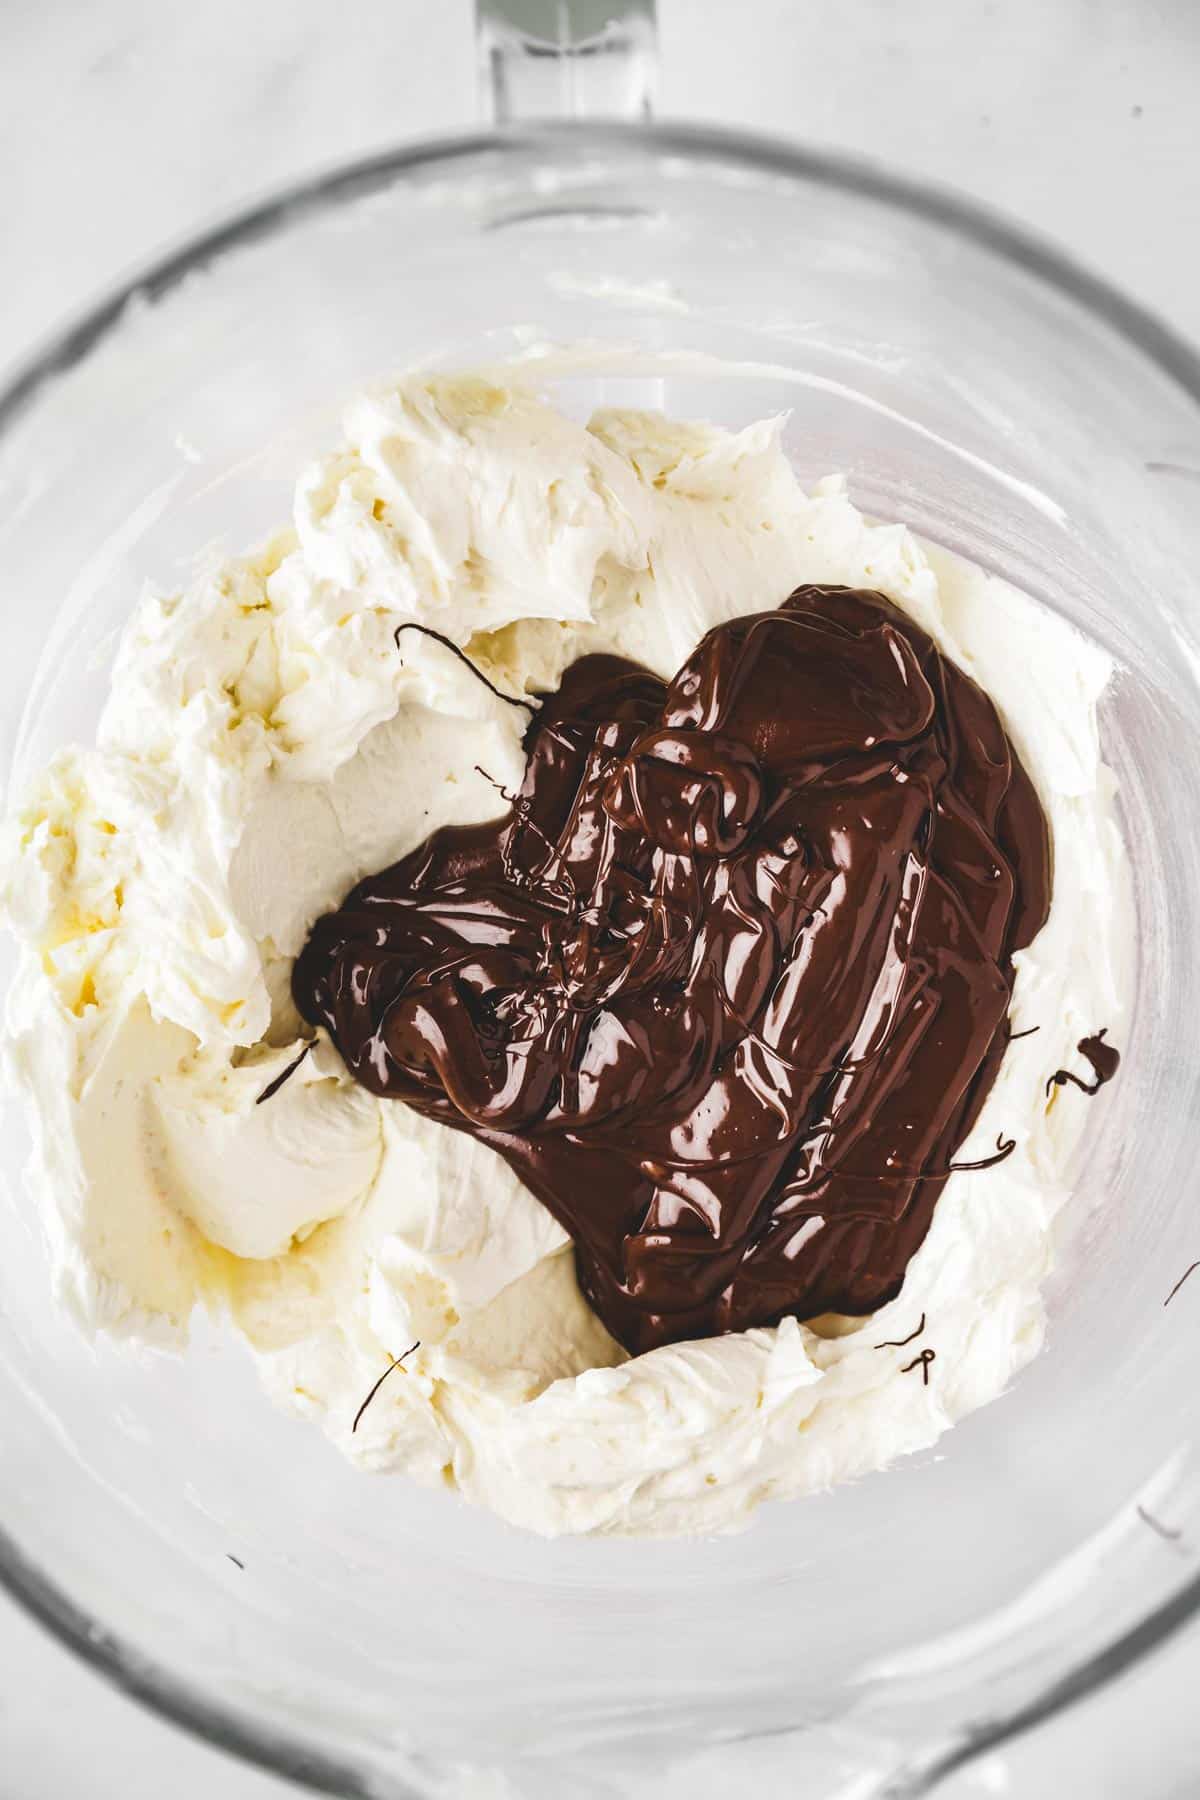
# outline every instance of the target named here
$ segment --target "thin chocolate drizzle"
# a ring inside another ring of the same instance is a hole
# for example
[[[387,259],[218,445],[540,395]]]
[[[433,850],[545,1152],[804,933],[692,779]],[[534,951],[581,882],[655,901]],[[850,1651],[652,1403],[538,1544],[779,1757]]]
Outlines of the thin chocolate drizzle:
[[[1089,1084],[1072,1072],[1060,1068],[1049,1077],[1046,1086],[1047,1097],[1055,1086],[1073,1085],[1086,1095],[1093,1096],[1115,1076],[1120,1062],[1120,1054],[1116,1049],[1103,1041],[1107,1034],[1107,1027],[1080,1041],[1077,1048],[1093,1068],[1094,1080]]]
[[[1011,1138],[1006,1139],[1001,1132],[997,1137],[997,1148],[996,1153],[980,1159],[965,1161],[951,1161],[947,1165],[947,1172],[985,1170],[995,1166],[1004,1161],[1012,1153],[1016,1146],[1015,1140]]]
[[[1041,1029],[1040,1025],[1035,1025],[1018,1032],[1014,1033],[1010,1031],[1008,1035],[1008,1040],[1010,1043],[1022,1040],[1037,1033]]]
[[[296,1058],[260,1092],[254,1104],[260,1105],[274,1096],[299,1068],[313,1047],[312,1042],[308,1042]]]
[[[360,1420],[388,1376],[421,1346],[419,1339],[405,1351],[393,1360],[374,1383],[358,1409],[352,1425],[352,1434],[357,1431]]]
[[[936,1351],[930,1348],[926,1348],[908,1364],[903,1366],[899,1372],[906,1373],[920,1366],[922,1371],[922,1384],[927,1387],[930,1379],[929,1374],[930,1365],[936,1360]]]
[[[875,1346],[876,1350],[890,1347],[905,1347],[922,1335],[926,1327],[926,1315],[923,1310],[918,1327],[904,1339],[885,1341]]]
[[[439,831],[317,923],[293,973],[301,1014],[327,1027],[356,1079],[494,1147],[572,1235],[582,1292],[628,1350],[827,1312],[868,1314],[895,1296],[948,1176],[947,1161],[972,1128],[1006,1049],[1013,952],[1030,942],[1048,913],[1050,853],[1044,812],[990,700],[903,611],[875,592],[807,585],[780,607],[711,630],[669,685],[626,660],[595,654],[575,663],[529,724],[522,791],[503,820]]]
[[[1168,1306],[1187,1280],[1200,1266],[1200,1260],[1192,1263],[1175,1284],[1164,1302],[1164,1308]]]
[[[526,710],[532,717],[536,715],[537,707],[534,701],[506,694],[492,683],[457,644],[447,636],[426,625],[413,621],[405,621],[395,628],[394,641],[398,651],[400,634],[404,631],[413,630],[434,640],[450,651],[495,697],[508,704]]]

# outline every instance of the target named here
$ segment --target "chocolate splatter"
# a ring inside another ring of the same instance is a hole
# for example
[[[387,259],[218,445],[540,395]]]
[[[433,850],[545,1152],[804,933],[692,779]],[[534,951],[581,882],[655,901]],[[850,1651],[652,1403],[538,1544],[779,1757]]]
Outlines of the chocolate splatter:
[[[1018,1041],[1036,1034],[1042,1028],[1038,1025],[1034,1025],[1019,1032],[1014,1033],[1010,1031],[1008,1035],[1008,1040],[1010,1043]]]
[[[1077,1048],[1093,1068],[1094,1079],[1090,1084],[1071,1071],[1059,1069],[1050,1076],[1046,1085],[1047,1096],[1056,1085],[1060,1087],[1070,1083],[1086,1095],[1093,1096],[1115,1076],[1120,1062],[1120,1053],[1113,1047],[1105,1043],[1107,1027],[1095,1034],[1080,1040]]]

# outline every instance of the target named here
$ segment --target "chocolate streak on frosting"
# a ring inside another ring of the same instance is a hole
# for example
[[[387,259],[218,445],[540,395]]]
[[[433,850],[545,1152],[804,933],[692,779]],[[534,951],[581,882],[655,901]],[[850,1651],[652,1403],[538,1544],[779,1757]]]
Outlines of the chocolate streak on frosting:
[[[1080,1041],[1077,1048],[1092,1067],[1094,1078],[1090,1085],[1077,1075],[1064,1069],[1059,1069],[1048,1078],[1046,1089],[1047,1096],[1055,1086],[1074,1085],[1086,1095],[1093,1096],[1115,1076],[1120,1062],[1119,1052],[1105,1041],[1107,1028]]]
[[[272,1098],[285,1084],[299,1068],[313,1047],[310,1043],[305,1045],[297,1057],[257,1095],[255,1104],[260,1105]]]
[[[926,1328],[926,1315],[923,1310],[918,1326],[903,1340],[888,1340],[874,1346],[877,1350],[889,1347],[905,1347],[922,1335]]]
[[[967,1171],[981,1171],[995,1166],[1007,1159],[1017,1146],[1013,1138],[1006,1139],[1000,1133],[997,1138],[997,1149],[995,1153],[986,1157],[965,1161],[952,1161],[947,1166],[948,1172]]]
[[[530,700],[509,695],[494,685],[452,639],[430,627],[415,621],[405,621],[396,627],[393,637],[396,647],[400,648],[400,635],[406,631],[415,631],[431,639],[450,651],[455,658],[466,667],[473,676],[498,699],[512,706],[526,710],[531,716],[536,713],[536,705]]]
[[[936,1351],[930,1348],[925,1348],[907,1365],[902,1366],[900,1373],[910,1372],[920,1366],[922,1373],[922,1385],[927,1387],[929,1383],[929,1367],[936,1359]]]
[[[399,1366],[421,1346],[419,1339],[407,1349],[391,1361],[372,1386],[356,1412],[351,1429],[352,1434],[356,1432],[364,1414],[386,1380],[393,1372]]]
[[[880,593],[805,585],[781,606],[710,630],[670,684],[615,656],[591,655],[574,664],[528,727],[525,779],[512,811],[498,822],[441,830],[318,922],[294,970],[295,999],[307,1020],[325,1025],[357,1080],[495,1148],[573,1236],[581,1289],[606,1325],[629,1350],[827,1312],[867,1314],[892,1298],[926,1232],[952,1156],[975,1122],[1005,1052],[1013,952],[1031,941],[1048,913],[1051,859],[1043,809],[988,697]]]

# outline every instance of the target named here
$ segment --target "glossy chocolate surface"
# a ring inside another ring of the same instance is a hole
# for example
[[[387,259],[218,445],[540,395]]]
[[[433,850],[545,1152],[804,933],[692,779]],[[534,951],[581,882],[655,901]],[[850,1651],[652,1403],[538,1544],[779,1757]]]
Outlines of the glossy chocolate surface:
[[[1014,951],[1030,942],[1048,913],[1051,874],[1047,821],[990,699],[903,613],[879,593],[806,585],[779,607],[711,630],[670,684],[613,656],[578,661],[529,724],[525,780],[506,817],[486,825],[441,830],[393,867],[366,880],[315,927],[293,975],[300,1011],[329,1030],[356,1079],[494,1147],[573,1236],[582,1291],[615,1336],[631,1350],[829,1311],[864,1314],[893,1297],[926,1230],[955,1152],[975,1120],[1004,1053]]]

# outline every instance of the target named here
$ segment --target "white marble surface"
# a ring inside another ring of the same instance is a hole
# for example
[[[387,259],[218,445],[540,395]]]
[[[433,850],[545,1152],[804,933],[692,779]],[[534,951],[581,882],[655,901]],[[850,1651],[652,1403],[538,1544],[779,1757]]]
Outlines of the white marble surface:
[[[1041,229],[1200,342],[1200,4],[1193,0],[739,0],[660,0],[664,64],[662,110],[800,136],[950,182]],[[156,0],[0,0],[0,369],[149,251],[299,174],[402,139],[472,121],[474,84],[468,0],[360,0],[336,8],[299,0],[209,0],[189,6]],[[156,1800],[168,1789],[181,1800],[281,1800],[294,1789],[185,1738],[115,1694],[0,1599],[0,1792],[6,1800]],[[992,1795],[1051,1800],[1068,1790],[1095,1800],[1181,1800],[1200,1794],[1199,1635],[1192,1632],[1105,1693],[944,1787],[945,1800]]]

